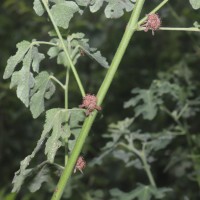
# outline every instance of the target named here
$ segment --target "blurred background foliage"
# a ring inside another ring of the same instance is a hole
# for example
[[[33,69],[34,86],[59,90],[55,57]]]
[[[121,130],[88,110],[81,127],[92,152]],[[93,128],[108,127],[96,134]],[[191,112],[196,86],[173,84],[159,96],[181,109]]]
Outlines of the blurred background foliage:
[[[0,53],[1,60],[0,65],[0,167],[1,176],[0,181],[0,200],[29,200],[48,199],[53,189],[52,183],[35,193],[31,194],[25,185],[18,195],[10,193],[12,187],[11,183],[14,173],[19,167],[20,161],[27,155],[31,153],[40,135],[44,119],[44,115],[33,121],[30,113],[16,96],[15,90],[9,90],[9,82],[2,79],[8,57],[16,52],[15,44],[23,40],[48,40],[48,32],[53,28],[46,18],[36,16],[32,8],[32,1],[1,0],[0,8],[0,36],[1,40]],[[135,33],[109,91],[103,105],[103,118],[99,118],[94,125],[83,150],[83,155],[88,163],[96,157],[101,155],[100,149],[105,145],[106,139],[102,138],[102,134],[107,132],[107,128],[110,123],[114,123],[127,117],[133,117],[132,109],[124,109],[123,104],[131,98],[131,90],[136,87],[149,88],[153,80],[161,76],[181,62],[188,66],[193,75],[192,82],[198,89],[200,74],[199,70],[200,56],[200,39],[199,34],[182,32],[171,32],[157,31],[153,37],[150,31],[148,33],[140,32]],[[134,188],[137,182],[147,183],[147,179],[144,173],[131,167],[125,168],[124,163],[110,155],[101,165],[89,166],[84,170],[84,175],[77,174],[71,181],[71,186],[68,186],[66,198],[72,194],[71,199],[106,200],[109,189],[118,188],[126,192]],[[91,46],[96,47],[111,61],[125,29],[130,13],[126,13],[122,18],[116,20],[106,19],[103,13],[99,12],[93,15],[86,8],[82,16],[76,16],[71,22],[68,33],[84,32],[90,40]],[[164,156],[162,151],[157,154],[157,162],[153,163],[152,168],[156,181],[161,187],[172,187],[175,193],[167,199],[186,199],[196,200],[200,198],[198,183],[188,178],[187,174],[192,168],[185,160],[175,172],[163,172],[168,163],[170,155]],[[200,15],[199,10],[193,10],[188,0],[172,1],[160,11],[163,26],[170,26],[191,27],[195,21],[200,22]],[[78,62],[77,69],[83,82],[87,92],[96,93],[102,81],[106,71],[85,56]],[[168,118],[157,117],[153,122],[144,120],[140,117],[136,122],[136,126],[146,131],[155,131],[165,125],[173,122]],[[168,148],[170,153],[180,157],[188,146],[183,138],[176,138]],[[190,118],[189,122],[194,138],[195,153],[199,156],[199,146],[197,137],[199,133],[199,112],[195,116]],[[82,100],[73,76],[70,80],[70,107],[78,106]],[[55,61],[47,60],[43,63],[43,67],[54,72],[60,80],[64,80],[65,72],[61,66],[57,65]],[[48,104],[48,108],[63,106],[64,97],[59,88],[57,92]],[[160,2],[159,0],[146,1],[142,15],[146,14]],[[35,162],[43,161],[43,155],[39,154]],[[46,52],[45,47],[41,47],[41,51]],[[172,152],[176,146],[176,153]],[[58,158],[62,158],[62,151]]]

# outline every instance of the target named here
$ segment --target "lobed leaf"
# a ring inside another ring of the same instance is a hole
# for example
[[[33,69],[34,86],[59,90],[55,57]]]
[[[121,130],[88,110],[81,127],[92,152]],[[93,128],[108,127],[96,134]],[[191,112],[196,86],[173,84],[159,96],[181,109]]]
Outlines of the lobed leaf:
[[[200,29],[200,25],[196,20],[193,25],[195,25],[193,26],[197,28]]]
[[[13,73],[17,64],[21,62],[23,59],[28,50],[29,50],[31,43],[27,41],[23,41],[17,44],[17,49],[18,49],[15,55],[10,57],[7,62],[7,64],[3,77],[5,79],[9,78]]]
[[[18,192],[20,189],[25,179],[29,176],[32,171],[32,169],[27,169],[27,168],[29,165],[31,161],[35,156],[36,154],[40,149],[46,137],[46,133],[44,134],[42,134],[40,138],[37,143],[37,144],[32,153],[28,156],[22,161],[21,161],[20,165],[20,169],[16,172],[15,171],[15,175],[12,182],[13,183],[13,187],[12,192]]]
[[[30,91],[31,89],[34,85],[34,80],[33,75],[30,70],[31,70],[31,65],[32,57],[31,50],[29,50],[27,54],[25,56],[23,61],[23,65],[22,69],[13,73],[11,80],[10,88],[12,88],[15,86],[17,86],[17,96],[25,105],[27,108],[29,105],[29,101]]]
[[[44,10],[45,11],[43,6],[41,0],[34,0],[33,4],[33,8],[35,11],[37,15],[42,16],[44,14]]]
[[[31,161],[35,156],[38,151],[39,151],[45,140],[47,138],[45,149],[45,154],[47,155],[47,159],[50,163],[54,162],[55,155],[58,149],[62,145],[62,141],[64,138],[65,144],[70,141],[69,137],[73,134],[75,139],[74,138],[71,142],[69,150],[72,150],[75,143],[76,139],[80,133],[81,127],[80,123],[84,120],[85,116],[84,110],[80,109],[69,109],[69,110],[58,108],[54,108],[46,112],[46,119],[43,131],[39,140],[35,148],[32,153],[23,160],[20,164],[20,169],[16,172],[12,183],[14,184],[12,192],[17,192],[20,190],[21,186],[26,178],[31,175],[34,169],[27,169]],[[48,177],[45,175],[46,170],[42,171],[43,177],[32,185],[30,189],[33,191],[37,190],[46,179]]]
[[[78,5],[81,6],[88,6],[91,1],[92,0],[75,0]]]
[[[50,10],[54,19],[55,22],[57,26],[61,27],[65,29],[67,29],[69,25],[69,23],[73,16],[76,12],[80,12],[80,10],[78,6],[75,2],[71,1],[59,0],[56,4],[52,6]]]
[[[48,161],[52,163],[54,162],[55,155],[57,151],[61,146],[62,144],[61,139],[65,139],[65,143],[67,140],[69,146],[75,143],[74,139],[70,144],[69,139],[69,138],[73,133],[76,140],[80,132],[80,127],[79,123],[82,122],[85,117],[84,111],[80,109],[73,109],[67,110],[57,108],[59,109],[52,109],[47,111],[46,118],[46,122],[44,127],[43,134],[48,134],[49,136],[47,140],[45,149],[45,153],[47,156]],[[69,147],[69,151],[73,149]],[[73,119],[76,118],[76,120]]]
[[[44,71],[40,73],[39,74],[35,79],[35,83],[34,87],[31,92],[32,94],[32,96],[30,100],[30,109],[32,113],[34,119],[35,118],[36,118],[45,110],[44,105],[44,100],[45,98],[48,99],[52,96],[55,91],[55,87],[53,83],[50,79],[50,77],[48,73]]]
[[[38,48],[36,47],[32,47],[32,61],[33,59],[32,64],[33,71],[39,73],[39,66],[41,61],[45,58],[44,54],[38,52]]]
[[[47,165],[44,165],[37,173],[37,174],[34,178],[29,186],[29,190],[32,192],[35,192],[40,189],[42,185],[44,182],[48,182],[49,180],[49,169]]]
[[[193,9],[199,9],[200,7],[200,1],[198,0],[189,0],[190,4],[192,5]]]
[[[123,199],[130,200],[136,199],[141,200],[149,200],[153,197],[155,197],[157,199],[161,199],[165,197],[166,193],[172,191],[170,188],[156,188],[152,186],[145,185],[139,184],[139,186],[135,189],[128,193],[123,192],[120,190],[116,188],[115,189],[111,189],[110,192],[111,196],[115,198],[112,198],[112,200],[125,200]]]
[[[149,89],[139,89],[137,88],[132,90],[132,93],[137,95],[136,96],[132,98],[124,104],[124,108],[133,107],[135,107],[134,112],[135,110],[135,116],[137,117],[140,115],[142,115],[144,119],[152,120],[156,115],[158,111],[159,106],[164,103],[163,102],[163,95],[167,94],[172,96],[173,98],[177,98],[180,94],[180,88],[176,84],[172,84],[166,81],[154,81],[150,87]]]
[[[90,57],[95,60],[102,66],[106,68],[110,67],[109,66],[107,60],[106,62],[106,58],[101,55],[100,51],[96,51],[98,50],[95,48],[90,48],[88,44],[87,43],[79,42],[80,50],[81,48],[84,52],[85,53]]]
[[[68,140],[68,147],[70,152],[72,151],[75,145],[77,139],[82,128],[81,124],[79,123],[82,122],[83,122],[85,118],[85,114],[83,110],[76,109],[72,109],[71,111],[70,109],[70,121],[69,119],[70,130],[72,133],[74,137],[74,139],[72,139]]]
[[[74,65],[78,62],[77,61],[81,56],[80,50],[96,61],[102,66],[106,68],[110,67],[109,66],[108,62],[106,60],[96,48],[90,48],[89,43],[88,45],[89,40],[87,39],[83,33],[75,33],[67,37],[67,40],[64,41],[69,54],[72,60]],[[60,45],[57,46],[59,47],[51,47],[48,52],[48,56],[49,54],[50,58],[53,58],[57,56],[57,62],[58,64],[62,64],[65,66],[69,66],[69,62],[64,52],[60,47]],[[59,40],[55,39],[51,40],[59,44]]]
[[[125,11],[127,12],[131,12],[129,11],[133,10],[136,0],[103,0],[92,0],[90,4],[90,11],[93,12],[97,12],[103,5],[105,1],[107,3],[104,13],[105,11],[105,16],[108,18],[117,18],[121,17],[124,13]]]
[[[4,73],[4,77],[5,79],[10,77],[11,75],[11,81],[10,88],[17,87],[17,97],[24,103],[26,107],[28,107],[30,102],[30,93],[32,88],[33,88],[35,80],[31,71],[31,66],[33,70],[34,71],[38,73],[39,71],[39,67],[40,63],[44,58],[44,54],[39,53],[38,51],[38,47],[32,45],[34,44],[27,41],[23,41],[19,43],[18,42],[17,47],[18,49],[16,54],[8,59],[7,65]],[[15,70],[17,66],[22,60],[22,66],[20,70],[16,71]]]

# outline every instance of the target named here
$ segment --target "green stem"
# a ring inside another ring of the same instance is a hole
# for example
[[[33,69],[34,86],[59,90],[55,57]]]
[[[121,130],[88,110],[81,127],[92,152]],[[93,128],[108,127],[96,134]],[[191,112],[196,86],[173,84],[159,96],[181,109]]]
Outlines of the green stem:
[[[195,27],[184,28],[180,27],[160,27],[157,31],[163,30],[168,31],[185,31],[196,32],[200,32],[200,29]],[[146,28],[143,27],[140,27],[136,30],[138,31],[142,31]]]
[[[48,77],[53,80],[62,87],[62,89],[66,90],[65,89],[65,86],[55,77],[51,75],[51,76]]]
[[[67,66],[66,75],[65,88],[65,109],[68,109],[68,93],[69,85],[68,87],[69,83],[69,76],[70,70]]]
[[[143,151],[140,158],[141,158],[141,159],[143,163],[144,170],[145,170],[148,177],[151,185],[154,187],[156,187],[156,184],[152,174],[150,168],[149,164],[147,163],[146,156],[144,153],[144,151]]]
[[[34,45],[40,44],[44,44],[54,46],[59,46],[55,43],[42,41],[35,41],[31,43]]]
[[[101,105],[110,86],[115,74],[122,59],[126,49],[134,32],[136,31],[138,22],[138,19],[145,0],[141,0],[136,2],[135,8],[132,13],[131,17],[127,25],[127,27],[124,34],[122,39],[120,43],[116,53],[114,57],[110,67],[102,84],[98,92],[97,96],[98,100],[98,104]]]
[[[161,27],[157,30],[161,30],[172,31],[170,30],[175,31],[185,31],[196,32],[200,32],[200,29],[196,27],[183,28],[181,27]]]
[[[70,70],[67,66],[66,74],[65,89],[65,108],[67,111],[69,107],[68,102],[68,96],[69,82],[69,76]],[[67,142],[69,141],[65,141],[65,167],[68,161],[68,153]]]
[[[117,69],[123,56],[131,38],[137,26],[138,20],[140,14],[145,0],[141,0],[136,2],[136,4],[130,19],[129,24],[131,27],[135,27],[135,29],[126,29],[117,51],[113,59],[113,61],[104,80],[100,89],[98,93],[98,103],[101,104],[110,85]],[[86,138],[89,132],[97,114],[97,112],[95,111],[88,117],[87,117],[84,123],[80,134],[78,138],[77,139],[75,146],[69,159],[66,167],[61,176],[56,189],[52,197],[52,200],[59,200],[61,197],[66,184],[71,174],[77,159],[80,153]]]
[[[194,147],[189,131],[180,121],[179,119],[182,115],[185,110],[188,106],[188,104],[186,104],[183,108],[178,115],[178,116],[175,117],[167,108],[163,107],[162,110],[166,112],[177,124],[179,126],[186,137],[187,143],[189,147],[189,150],[192,156],[192,161],[194,165],[194,169],[197,171],[199,170],[199,166],[200,166],[198,162],[196,162],[195,155],[195,153],[193,149]],[[197,174],[197,181],[199,188],[200,186],[200,175]]]
[[[200,171],[199,170],[200,165],[199,162],[195,157],[196,155],[194,154],[196,154],[194,150],[194,146],[191,136],[188,129],[187,131],[186,129],[186,139],[189,147],[189,151],[191,155],[191,159],[193,163],[194,166],[193,167],[196,172]],[[200,187],[200,176],[198,172],[196,175],[196,179],[199,189]]]
[[[81,93],[83,97],[85,96],[85,92],[82,84],[80,80],[79,76],[73,63],[68,52],[61,34],[56,24],[50,11],[48,6],[48,2],[47,2],[44,0],[42,0],[44,6],[47,12],[52,23],[55,30],[60,41],[64,52],[69,62],[71,68],[76,80],[79,87]]]

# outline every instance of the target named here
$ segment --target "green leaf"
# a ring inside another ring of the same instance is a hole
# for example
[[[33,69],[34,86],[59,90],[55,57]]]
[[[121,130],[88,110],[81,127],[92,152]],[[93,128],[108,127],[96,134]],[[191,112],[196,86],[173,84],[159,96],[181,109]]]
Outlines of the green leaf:
[[[75,140],[70,141],[69,138],[73,133],[75,138],[76,139],[81,130],[80,127],[79,123],[82,122],[85,117],[84,110],[80,109],[71,109],[67,110],[57,108],[59,109],[52,109],[47,111],[46,116],[46,122],[44,127],[43,134],[48,134],[49,136],[47,140],[45,149],[45,153],[47,156],[47,158],[51,163],[54,162],[55,155],[58,149],[62,144],[61,139],[65,139],[65,143],[68,140],[69,150],[72,150],[72,143],[74,146]]]
[[[12,75],[11,81],[10,88],[17,87],[17,97],[24,103],[26,107],[28,107],[30,102],[30,92],[34,85],[34,81],[33,75],[31,71],[31,67],[32,67],[34,71],[38,73],[39,69],[39,65],[40,63],[44,58],[44,54],[39,53],[38,51],[38,47],[32,45],[34,44],[26,41],[22,41],[22,42],[17,44],[18,51],[15,55],[10,57],[7,63],[6,70],[5,68],[4,78],[8,78]],[[14,72],[14,71],[16,67],[22,60],[23,64],[21,69],[17,71]]]
[[[31,89],[34,85],[34,81],[33,74],[30,72],[31,68],[31,64],[32,58],[31,50],[29,50],[29,51],[26,55],[23,61],[23,66],[21,70],[13,73],[11,80],[10,88],[12,88],[15,86],[17,86],[17,96],[25,105],[27,108],[29,105],[29,101],[30,91]]]
[[[196,20],[193,25],[195,25],[193,26],[197,28],[200,29],[200,25]]]
[[[123,152],[120,152],[120,153],[115,150],[116,146],[119,144],[121,136],[122,137],[126,134],[130,134],[130,130],[129,129],[132,124],[134,120],[134,118],[125,118],[124,120],[120,121],[117,123],[113,123],[109,125],[109,129],[108,130],[109,134],[105,134],[102,136],[110,139],[110,140],[102,149],[103,152],[102,152],[100,156],[94,159],[93,160],[91,163],[92,166],[96,164],[100,165],[101,164],[102,164],[103,159],[113,151],[114,156],[118,158],[120,157],[116,154],[123,154]],[[127,154],[124,159],[126,160],[131,157],[129,156],[131,155]],[[125,155],[125,152],[124,153]]]
[[[9,78],[12,74],[15,69],[15,67],[16,67],[18,63],[20,63],[23,59],[28,50],[29,50],[31,43],[27,41],[23,41],[19,43],[18,42],[17,47],[18,49],[15,55],[10,57],[7,62],[7,64],[3,77],[5,79]]]
[[[107,18],[117,18],[121,17],[124,13],[126,10],[126,12],[130,12],[134,7],[134,2],[135,4],[136,0],[122,0],[124,1],[118,0],[92,0],[90,4],[90,8],[91,12],[97,12],[103,5],[105,1],[107,4],[105,10],[105,14]]]
[[[45,10],[44,10],[41,0],[34,0],[33,6],[34,5],[33,7],[37,15],[42,16],[43,15]]]
[[[20,164],[20,169],[16,172],[12,183],[14,184],[12,192],[17,192],[20,190],[21,186],[26,178],[26,177],[30,176],[33,171],[33,169],[27,169],[31,161],[35,156],[36,154],[40,149],[46,138],[48,137],[47,141],[46,142],[45,153],[47,156],[48,161],[51,163],[54,161],[55,155],[58,149],[62,144],[62,142],[63,138],[65,142],[69,142],[70,141],[69,137],[73,134],[75,139],[72,140],[70,145],[71,145],[70,149],[72,150],[76,140],[75,140],[79,134],[81,129],[81,127],[80,123],[84,120],[85,116],[85,113],[83,109],[70,109],[68,110],[59,108],[55,108],[55,109],[48,110],[46,113],[46,120],[45,122],[43,131],[41,136],[35,148],[31,154],[31,155],[27,156]],[[35,186],[37,187],[34,186],[33,190],[37,188],[39,185]],[[42,179],[41,182],[38,183],[42,183]]]
[[[74,137],[74,139],[70,139],[68,142],[68,147],[70,152],[72,151],[76,142],[76,138],[77,139],[82,128],[82,125],[81,127],[80,122],[83,122],[85,118],[85,114],[83,110],[71,109],[70,112],[70,118],[69,122],[70,126],[70,130]],[[66,137],[65,140],[66,142]]]
[[[56,153],[58,149],[62,144],[60,140],[61,136],[62,135],[64,131],[62,125],[64,123],[69,120],[69,115],[68,115],[66,110],[57,108],[58,109],[52,109],[47,111],[46,114],[46,121],[44,127],[43,134],[49,135],[48,139],[47,140],[45,149],[45,153],[47,156],[48,161],[52,163],[54,162],[54,158]],[[69,133],[68,133],[69,135],[71,134]]]
[[[146,149],[148,152],[149,154],[152,151],[158,151],[162,149],[166,148],[167,145],[174,139],[175,135],[171,134],[167,134],[166,130],[165,132],[164,130],[161,134],[157,134],[153,135],[153,134],[151,135],[152,137],[150,141],[146,142]]]
[[[198,0],[189,0],[190,4],[192,5],[193,9],[199,9],[200,7],[200,1]]]
[[[96,51],[98,50],[95,48],[90,48],[89,44],[89,39],[85,38],[85,35],[82,33],[75,33],[69,36],[68,36],[67,40],[64,41],[69,54],[72,60],[74,65],[78,62],[77,61],[81,56],[80,50],[81,50],[90,57],[96,61],[102,66],[106,68],[110,67],[109,66],[108,61],[107,63],[106,58],[101,55],[100,51]],[[59,47],[51,47],[48,52],[48,56],[49,54],[50,58],[53,58],[57,56],[57,62],[58,64],[62,64],[65,66],[69,66],[69,62],[64,52],[60,47],[60,45],[57,46]],[[59,40],[55,39],[51,40],[59,44]]]
[[[80,12],[80,10],[78,6],[75,2],[71,1],[67,1],[62,0],[58,1],[55,5],[54,4],[50,10],[54,19],[55,22],[57,26],[61,27],[65,29],[67,29],[69,25],[69,23],[73,16],[76,12]]]
[[[45,110],[44,105],[44,100],[45,98],[48,99],[52,96],[55,91],[55,87],[50,78],[49,74],[46,72],[41,72],[35,79],[35,83],[34,87],[31,92],[32,94],[32,96],[30,102],[30,109],[32,113],[34,119],[35,118],[36,118]]]
[[[81,6],[88,6],[91,1],[92,0],[75,0],[78,5]]]
[[[112,200],[125,200],[123,199],[130,200],[136,199],[141,200],[149,200],[153,197],[156,197],[156,199],[160,199],[164,198],[165,194],[166,193],[172,191],[171,189],[167,188],[156,188],[152,186],[150,186],[139,184],[139,185],[136,189],[131,191],[132,192],[126,193],[121,191],[121,190],[114,188],[116,189],[111,189],[110,192],[111,196],[115,198],[112,198]]]
[[[29,187],[29,189],[31,192],[35,192],[40,189],[42,185],[44,182],[48,182],[49,180],[49,169],[47,165],[44,165],[39,171],[32,181]]]
[[[46,137],[46,133],[45,133],[43,134],[42,134],[38,142],[37,143],[37,144],[32,153],[28,156],[22,161],[21,161],[20,165],[20,169],[16,172],[15,171],[15,175],[12,182],[13,183],[13,187],[12,192],[18,192],[20,189],[26,178],[27,177],[31,174],[32,170],[33,169],[26,169],[29,165],[31,161],[35,156],[36,154],[40,149]]]
[[[36,47],[32,47],[32,61],[33,59],[32,65],[33,71],[34,71],[38,73],[39,71],[39,66],[41,61],[45,58],[44,54],[38,52],[38,48]]]
[[[18,192],[20,189],[24,182],[25,178],[29,176],[32,170],[30,169],[24,169],[22,170],[20,166],[20,170],[16,172],[14,178],[12,182],[13,183],[13,187],[12,192]],[[22,166],[22,163],[21,164]]]
[[[98,52],[96,48],[89,48],[89,46],[86,42],[85,44],[82,42],[80,42],[79,44],[80,46],[80,50],[81,48],[84,52],[85,53],[90,57],[95,60],[102,66],[106,68],[110,67],[109,66],[105,58],[101,55],[100,51],[99,50]]]
[[[136,89],[132,90],[133,95],[134,94],[137,94],[137,96],[131,99],[127,102],[124,104],[124,108],[127,108],[131,106],[133,107],[137,107],[133,110],[135,111],[135,116],[137,117],[142,114],[144,119],[148,119],[151,120],[156,116],[158,108],[157,109],[158,105],[162,103],[160,100],[155,97],[153,91],[149,90]],[[142,102],[142,105],[139,104]]]
[[[124,108],[132,107],[130,106],[135,107],[134,112],[135,110],[135,116],[137,117],[140,115],[142,115],[144,119],[152,120],[156,115],[158,110],[159,106],[163,104],[163,95],[168,94],[172,96],[173,98],[177,98],[180,94],[180,89],[178,85],[169,83],[170,82],[164,81],[154,81],[150,87],[149,89],[139,89],[137,88],[132,90],[132,93],[135,94],[135,97],[126,102],[125,101]]]

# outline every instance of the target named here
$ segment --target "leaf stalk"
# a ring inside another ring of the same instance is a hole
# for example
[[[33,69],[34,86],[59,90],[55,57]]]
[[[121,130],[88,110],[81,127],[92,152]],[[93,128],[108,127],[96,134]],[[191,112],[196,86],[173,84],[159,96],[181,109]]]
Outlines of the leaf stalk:
[[[64,52],[70,64],[70,68],[71,68],[77,83],[80,90],[81,94],[84,98],[85,94],[85,92],[82,84],[78,74],[72,60],[71,59],[66,47],[64,43],[64,41],[60,32],[60,31],[57,26],[50,11],[47,1],[43,0],[42,1],[44,6],[52,23],[55,30],[60,41]]]

